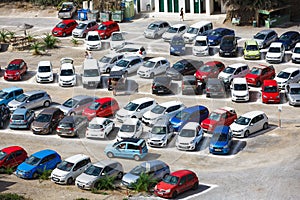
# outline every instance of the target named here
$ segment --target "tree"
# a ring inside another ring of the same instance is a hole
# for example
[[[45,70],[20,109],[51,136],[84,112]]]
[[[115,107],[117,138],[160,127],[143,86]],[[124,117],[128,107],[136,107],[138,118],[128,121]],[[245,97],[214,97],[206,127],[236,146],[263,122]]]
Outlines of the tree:
[[[6,43],[8,38],[9,38],[9,34],[8,31],[7,31],[3,29],[0,31],[0,42]]]
[[[32,54],[35,55],[41,55],[41,51],[44,51],[45,50],[43,44],[40,42],[35,42],[30,46],[30,50],[32,50]]]
[[[58,42],[59,43],[60,42],[59,39],[53,36],[51,36],[53,35],[49,33],[45,33],[43,39],[45,47],[51,49],[58,47],[56,46]]]

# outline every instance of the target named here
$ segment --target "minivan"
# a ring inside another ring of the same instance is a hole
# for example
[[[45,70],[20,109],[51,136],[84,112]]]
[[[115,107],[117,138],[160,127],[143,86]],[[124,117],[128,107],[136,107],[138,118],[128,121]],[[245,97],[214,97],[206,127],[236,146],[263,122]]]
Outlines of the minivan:
[[[83,87],[86,88],[90,87],[91,88],[95,88],[99,87],[100,82],[100,78],[101,74],[100,73],[100,69],[98,65],[98,61],[95,59],[85,59],[83,63],[83,72],[82,79]]]
[[[206,21],[202,21],[195,23],[191,25],[188,29],[186,33],[183,34],[183,37],[185,41],[185,43],[192,43],[198,35],[202,35],[203,34],[209,30],[213,29],[213,25],[212,22]]]
[[[208,56],[209,54],[209,48],[207,36],[197,36],[195,39],[195,41],[192,49],[193,55],[198,56]]]
[[[232,101],[245,102],[249,101],[249,89],[248,84],[246,80],[246,78],[234,78],[231,85],[231,91]]]

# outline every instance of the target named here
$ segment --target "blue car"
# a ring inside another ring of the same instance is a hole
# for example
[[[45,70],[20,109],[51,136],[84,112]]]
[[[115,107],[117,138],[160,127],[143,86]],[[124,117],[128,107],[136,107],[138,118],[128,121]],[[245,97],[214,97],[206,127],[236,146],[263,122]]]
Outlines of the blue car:
[[[300,41],[300,36],[299,32],[295,31],[290,31],[283,33],[278,39],[279,42],[283,43],[283,44],[285,48],[285,50],[289,50],[293,48],[294,47],[296,43]]]
[[[198,122],[199,124],[205,119],[208,117],[209,113],[208,109],[204,106],[198,105],[190,107],[184,109],[180,112],[179,112],[173,117],[169,120],[171,125],[173,126],[175,132],[179,132],[182,128],[187,122]]]
[[[15,174],[19,177],[21,178],[28,179],[36,178],[46,170],[53,170],[61,161],[61,157],[56,151],[47,149],[35,153],[33,154],[17,167]]]
[[[19,108],[15,110],[11,116],[10,120],[10,124],[9,125],[10,129],[29,129],[31,124],[33,121],[35,116],[34,111],[26,109],[27,108]]]
[[[229,29],[225,28],[217,28],[208,33],[207,37],[208,39],[208,44],[212,46],[216,46],[216,45],[220,44],[221,40],[224,37],[222,36],[230,35],[235,36],[235,34],[234,30]]]
[[[5,88],[1,90],[0,91],[0,105],[7,105],[10,101],[14,100],[17,96],[23,93],[23,89],[18,87],[12,87],[8,88]]]
[[[170,42],[170,55],[184,55],[185,53],[186,47],[185,49],[185,44],[184,40],[182,36],[173,36]]]
[[[232,132],[229,126],[217,126],[214,130],[211,137],[209,149],[210,153],[215,154],[227,154],[230,152],[232,144]]]

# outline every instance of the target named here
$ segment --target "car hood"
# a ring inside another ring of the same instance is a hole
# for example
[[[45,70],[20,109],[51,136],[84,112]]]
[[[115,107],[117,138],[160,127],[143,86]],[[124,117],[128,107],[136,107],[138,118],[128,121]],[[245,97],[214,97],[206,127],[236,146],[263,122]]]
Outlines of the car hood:
[[[277,81],[277,83],[282,83],[288,81],[288,79],[281,78],[277,77],[276,77],[273,79]]]
[[[170,33],[166,32],[161,36],[165,39],[170,39],[178,33]]]
[[[205,126],[212,125],[213,126],[218,123],[217,122],[217,121],[206,118],[206,119],[202,121],[202,124]]]
[[[21,71],[19,70],[5,70],[5,73],[8,75],[14,75],[19,72]]]
[[[122,179],[122,181],[126,182],[130,184],[136,182],[139,177],[139,176],[134,175],[130,173],[128,173],[124,175]]]
[[[232,46],[227,46],[229,47],[225,46],[227,47],[221,46],[220,49],[224,51],[231,51],[236,47]]]
[[[223,147],[228,144],[228,141],[212,141],[211,139],[210,144],[211,145],[213,145],[213,147]]]
[[[300,58],[300,53],[293,53],[292,56],[292,58]]]
[[[158,31],[156,30],[147,29],[143,32],[148,33],[154,34],[154,33]]]
[[[267,92],[269,93],[262,92],[262,95],[265,95],[269,97],[270,98],[274,98],[278,96],[280,94],[277,92]]]
[[[79,29],[75,28],[74,30],[73,28],[73,33],[81,33],[85,31],[85,29]]]
[[[151,134],[150,132],[150,138],[148,139],[153,140],[163,140],[163,138],[167,135],[165,134]]]
[[[237,131],[242,130],[249,125],[242,125],[235,123],[234,123],[230,125],[231,130],[233,131]]]
[[[59,176],[65,176],[69,174],[71,172],[61,170],[57,168],[56,168],[52,171],[51,175],[52,174]]]
[[[123,138],[130,138],[134,136],[135,134],[135,132],[122,132],[120,129],[119,132],[117,134],[118,137]]]
[[[24,171],[30,171],[36,168],[36,166],[30,165],[24,162],[20,164],[17,168],[17,170]]]
[[[14,107],[22,105],[24,102],[22,102],[16,101],[15,99],[11,101],[8,103],[8,106],[10,106]]]
[[[209,35],[208,34],[207,38],[210,42],[211,39],[211,41],[218,40],[220,37],[219,36]]]
[[[195,39],[197,35],[198,34],[188,33],[184,33],[183,36],[184,37],[191,39],[191,38]]]
[[[123,71],[126,69],[123,67],[113,66],[111,70],[112,71]]]
[[[56,32],[61,31],[64,29],[62,28],[56,27],[52,29],[52,32]]]
[[[95,115],[96,114],[96,110],[91,110],[91,109],[87,107],[87,108],[84,109],[82,113],[83,115],[86,114],[91,115]]]
[[[117,113],[118,115],[123,116],[131,115],[136,111],[130,111],[126,110],[123,108],[121,108]]]
[[[109,64],[108,63],[98,62],[99,69],[100,68],[106,68]]]
[[[258,75],[252,74],[248,74],[244,77],[246,78],[250,78],[248,79],[253,78],[255,79],[258,78]]]
[[[300,100],[300,94],[288,94],[288,97],[289,95],[291,99]]]
[[[59,108],[62,112],[67,113],[74,108],[65,107],[67,106],[60,105]]]
[[[170,188],[171,192],[176,186],[176,185],[169,184],[162,181],[158,183],[156,187],[161,190],[169,190]]]
[[[172,119],[171,117],[171,121],[170,119],[171,124],[178,125],[176,124],[182,123],[184,122],[179,119],[175,117],[173,117]]]
[[[49,122],[41,122],[33,121],[32,126],[34,127],[43,128],[48,125],[49,125]]]
[[[158,114],[148,111],[144,114],[144,117],[152,120],[157,118],[161,116],[162,116],[162,114]]]
[[[209,47],[207,46],[193,46],[193,49],[197,51],[203,51],[207,49]]]
[[[138,71],[140,72],[144,72],[153,70],[153,68],[150,68],[142,66],[140,67],[139,67]]]
[[[226,78],[230,77],[232,74],[221,72],[219,73],[219,77]]]
[[[246,50],[245,49],[244,54],[251,56],[252,55],[256,55],[260,53],[259,51],[252,51]]]
[[[176,74],[181,73],[179,72],[173,68],[169,68],[166,72],[169,74]]]
[[[81,181],[79,182],[87,183],[91,181],[92,181],[92,182],[97,180],[98,177],[90,175],[83,173],[79,175],[76,179],[76,181]]]
[[[177,141],[180,143],[189,143],[194,139],[196,138],[194,137],[182,137],[179,135],[178,134]]]
[[[177,50],[177,49],[182,50],[180,49],[184,48],[186,47],[183,45],[171,45],[170,48],[173,48]]]
[[[70,81],[75,77],[73,76],[59,76],[60,79],[66,81]]]
[[[235,91],[237,90],[233,91],[234,94],[239,96],[243,96],[248,95],[248,91],[247,90],[239,91]]]
[[[52,73],[50,72],[41,72],[37,73],[37,76],[42,77],[48,77],[52,75]]]
[[[204,72],[197,70],[196,73],[196,77],[201,77],[202,78],[204,76],[208,76],[209,74],[209,72]]]
[[[267,52],[266,57],[276,57],[276,58],[281,56],[283,54],[279,53]]]
[[[101,43],[101,41],[86,41],[86,45],[97,45]]]

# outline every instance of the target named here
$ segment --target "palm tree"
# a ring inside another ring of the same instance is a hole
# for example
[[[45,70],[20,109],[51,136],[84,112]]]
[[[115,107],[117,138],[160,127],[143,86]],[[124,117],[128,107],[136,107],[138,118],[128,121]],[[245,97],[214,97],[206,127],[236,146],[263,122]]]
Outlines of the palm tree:
[[[144,191],[145,192],[149,192],[152,187],[154,187],[154,185],[158,182],[157,180],[152,177],[154,176],[144,173],[142,173],[139,177],[137,181],[134,183],[133,184],[133,188],[138,192]]]
[[[0,32],[0,42],[6,43],[9,36],[8,30],[7,32],[6,30],[2,29]]]
[[[48,48],[52,49],[57,47],[56,44],[60,42],[59,39],[53,36],[49,33],[45,33],[45,35],[44,33],[45,37],[43,37],[44,44],[46,48]]]
[[[32,50],[32,54],[35,55],[41,55],[41,51],[44,51],[45,50],[43,44],[44,43],[39,42],[35,42],[30,46],[30,50]]]
[[[15,37],[16,33],[12,31],[8,31],[8,33],[10,41],[14,41],[13,40]]]

